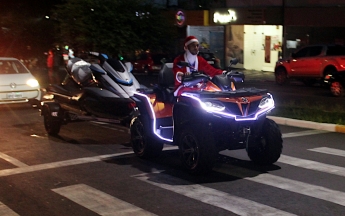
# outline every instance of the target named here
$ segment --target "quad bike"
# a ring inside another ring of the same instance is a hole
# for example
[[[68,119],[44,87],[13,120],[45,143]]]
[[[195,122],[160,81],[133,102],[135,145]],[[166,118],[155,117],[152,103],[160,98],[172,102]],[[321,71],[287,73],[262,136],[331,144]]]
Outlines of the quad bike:
[[[159,74],[159,82],[157,86],[151,89],[144,89],[140,92],[135,92],[133,98],[138,108],[130,124],[131,142],[133,150],[138,157],[145,158],[157,157],[161,152],[164,144],[168,144],[178,146],[180,158],[183,165],[190,173],[197,174],[204,173],[212,170],[218,153],[223,150],[246,149],[248,155],[251,160],[259,164],[268,165],[277,161],[281,154],[283,146],[282,135],[278,125],[273,121],[265,117],[274,107],[273,97],[266,89],[248,88],[236,89],[234,82],[244,81],[244,74],[230,70],[231,63],[236,63],[236,60],[232,60],[226,74],[218,75],[212,78],[204,74],[194,73],[190,76],[185,76],[182,80],[183,85],[189,87],[194,86],[199,83],[201,87],[197,90],[184,92],[176,98],[173,94],[174,76],[172,70],[172,63],[165,64]],[[180,66],[191,66],[187,63],[181,62]]]
[[[57,135],[62,125],[70,122],[81,121],[95,121],[127,125],[127,127],[135,109],[135,103],[132,98],[133,94],[137,89],[142,87],[131,73],[132,67],[131,63],[123,63],[119,60],[112,58],[108,58],[107,55],[94,52],[87,53],[97,62],[92,64],[79,58],[74,58],[69,60],[66,67],[67,74],[63,83],[51,85],[46,89],[46,95],[51,95],[52,100],[42,102],[41,114],[44,118],[45,129],[49,135]]]

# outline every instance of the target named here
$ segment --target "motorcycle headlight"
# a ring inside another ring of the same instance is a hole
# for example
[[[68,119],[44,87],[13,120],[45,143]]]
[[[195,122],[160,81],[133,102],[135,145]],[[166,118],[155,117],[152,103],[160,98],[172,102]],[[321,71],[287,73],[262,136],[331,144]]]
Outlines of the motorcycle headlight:
[[[203,108],[204,109],[208,111],[212,111],[210,112],[214,111],[219,112],[224,111],[225,108],[226,107],[221,104],[207,101],[208,102],[201,102],[201,104]]]
[[[262,99],[258,107],[261,109],[265,109],[267,108],[274,107],[274,101],[272,97],[266,97]]]
[[[39,85],[38,81],[35,79],[30,79],[28,80],[27,80],[26,84],[30,86],[31,87],[38,87]]]

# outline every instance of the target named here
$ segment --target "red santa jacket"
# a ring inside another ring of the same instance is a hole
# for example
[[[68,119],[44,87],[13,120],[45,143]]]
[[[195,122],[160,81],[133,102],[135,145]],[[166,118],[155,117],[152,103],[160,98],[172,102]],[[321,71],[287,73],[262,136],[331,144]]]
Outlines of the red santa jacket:
[[[204,73],[212,77],[219,74],[222,74],[223,71],[219,69],[217,69],[211,66],[203,57],[199,56],[198,55],[194,66],[196,70]],[[185,58],[185,54],[182,54],[175,58],[173,64],[173,69],[175,80],[175,89],[177,89],[181,84],[181,83],[177,77],[177,73],[179,72],[186,73],[190,69],[186,67],[181,67],[177,66],[177,63],[181,61],[187,61]]]

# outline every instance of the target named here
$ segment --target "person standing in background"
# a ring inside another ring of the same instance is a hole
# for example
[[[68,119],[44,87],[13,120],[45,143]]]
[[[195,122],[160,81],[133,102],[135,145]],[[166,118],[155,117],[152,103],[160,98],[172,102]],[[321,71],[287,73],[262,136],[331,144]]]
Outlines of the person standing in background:
[[[49,82],[50,84],[54,84],[58,83],[58,79],[57,79],[55,74],[54,73],[54,54],[52,49],[51,48],[48,52],[47,60],[47,64],[48,74]]]

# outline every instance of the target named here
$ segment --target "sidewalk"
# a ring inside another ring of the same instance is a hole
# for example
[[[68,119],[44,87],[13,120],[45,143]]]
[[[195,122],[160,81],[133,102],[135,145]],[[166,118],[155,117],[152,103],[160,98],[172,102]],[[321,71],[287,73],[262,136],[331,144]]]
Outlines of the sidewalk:
[[[268,118],[274,120],[277,124],[303,128],[307,128],[311,129],[328,131],[332,132],[345,133],[345,125],[341,125],[326,123],[322,123],[307,121],[303,120],[291,119],[282,117],[272,116],[268,116]]]
[[[245,76],[245,80],[257,80],[266,81],[275,82],[275,79],[274,72],[260,71],[253,70],[239,69],[233,69],[236,71],[243,72]]]

